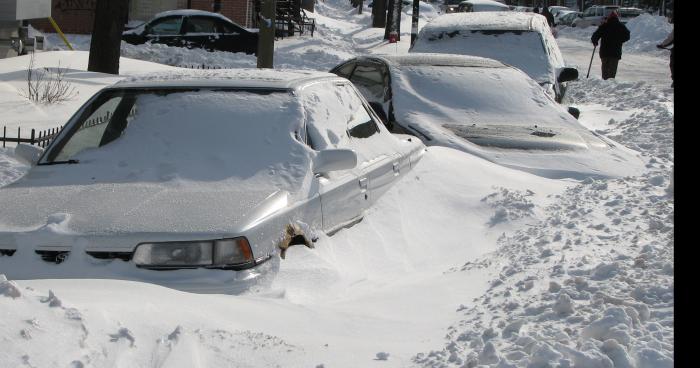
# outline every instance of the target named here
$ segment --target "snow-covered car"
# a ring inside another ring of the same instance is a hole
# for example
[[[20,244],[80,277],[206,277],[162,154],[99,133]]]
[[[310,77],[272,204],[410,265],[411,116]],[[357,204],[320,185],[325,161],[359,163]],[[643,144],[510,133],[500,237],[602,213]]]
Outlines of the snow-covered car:
[[[457,55],[413,53],[401,56],[375,55],[354,58],[335,67],[330,71],[352,81],[391,130],[412,134],[422,139],[426,145],[446,146],[473,154],[502,165],[553,178],[618,177],[637,174],[645,167],[637,153],[583,127],[573,115],[575,110],[569,111],[555,101],[533,80],[520,70],[492,59]]]
[[[577,19],[572,22],[572,27],[577,27],[584,28],[590,26],[599,26],[608,16],[612,11],[616,11],[621,7],[614,5],[595,5],[586,9]]]
[[[555,24],[557,25],[568,26],[573,27],[573,23],[578,17],[581,13],[576,11],[571,11],[573,12],[568,12],[564,14],[560,13],[560,14],[559,18],[555,19]]]
[[[558,14],[562,11],[572,11],[574,10],[570,8],[565,6],[549,6],[548,9],[552,15],[556,18],[557,14]]]
[[[457,54],[479,56],[498,60],[521,69],[540,84],[556,101],[561,101],[564,96],[567,82],[579,78],[577,69],[566,66],[558,46],[545,17],[536,13],[514,12],[479,12],[467,14],[461,13],[449,14],[435,18],[422,28],[409,52]]]
[[[189,48],[200,48],[213,51],[243,52],[249,54],[257,54],[258,35],[257,30],[249,29],[237,24],[221,14],[204,11],[188,9],[181,9],[162,12],[155,15],[153,19],[139,26],[123,32],[121,39],[130,44],[139,45],[149,42]]]
[[[510,7],[502,3],[492,0],[466,0],[461,2],[460,2],[456,12],[472,12],[495,11],[510,11]]]
[[[80,277],[142,280],[184,290],[203,292],[229,292],[250,286],[272,262],[266,262],[293,244],[311,245],[318,230],[329,234],[360,221],[365,210],[420,161],[425,147],[418,138],[390,133],[351,82],[328,73],[242,69],[235,71],[192,71],[128,79],[106,88],[94,95],[78,110],[40,157],[31,154],[41,149],[20,144],[18,155],[36,163],[22,179],[0,189],[0,271],[11,279],[64,278]]]
[[[561,20],[561,18],[568,14],[575,13],[578,11],[566,9],[560,9],[560,10],[556,12],[556,14],[553,13],[554,21],[555,26],[560,24]]]

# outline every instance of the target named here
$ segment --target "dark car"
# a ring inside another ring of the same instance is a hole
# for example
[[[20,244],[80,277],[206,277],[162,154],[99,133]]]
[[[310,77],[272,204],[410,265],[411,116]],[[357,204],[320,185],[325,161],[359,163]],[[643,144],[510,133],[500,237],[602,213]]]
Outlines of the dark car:
[[[196,10],[173,10],[157,14],[152,20],[138,27],[123,32],[122,39],[128,43],[138,45],[148,42],[165,44],[171,46],[194,48],[201,48],[211,51],[245,52],[247,54],[257,54],[258,34],[256,30],[247,29],[233,22],[221,14]]]

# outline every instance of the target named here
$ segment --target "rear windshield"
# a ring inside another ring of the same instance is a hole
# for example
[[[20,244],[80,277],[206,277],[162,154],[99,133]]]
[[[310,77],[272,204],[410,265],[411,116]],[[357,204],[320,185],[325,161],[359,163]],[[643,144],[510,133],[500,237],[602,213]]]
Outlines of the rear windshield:
[[[420,34],[410,52],[437,53],[446,53],[478,56],[495,59],[518,68],[522,70],[532,78],[540,82],[548,81],[552,72],[541,35],[535,31],[505,30],[456,30]]]

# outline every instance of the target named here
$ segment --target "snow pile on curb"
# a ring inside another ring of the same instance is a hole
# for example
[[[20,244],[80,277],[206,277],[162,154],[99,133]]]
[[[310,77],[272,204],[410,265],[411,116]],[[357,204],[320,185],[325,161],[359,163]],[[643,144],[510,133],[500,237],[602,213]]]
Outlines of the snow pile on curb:
[[[607,129],[597,130],[597,132],[610,138],[651,158],[650,166],[657,162],[661,165],[672,165],[674,156],[673,152],[674,140],[673,132],[674,128],[674,100],[673,89],[669,88],[659,89],[642,82],[619,82],[613,79],[607,81],[597,78],[590,78],[571,82],[569,91],[565,99],[565,104],[583,105],[588,104],[601,104],[614,111],[634,111],[629,118],[621,121],[610,119]]]
[[[630,32],[631,36],[630,40],[625,44],[625,48],[630,51],[637,52],[648,52],[657,50],[656,45],[666,38],[673,28],[673,24],[669,24],[665,16],[654,16],[646,13],[630,20],[626,25]]]

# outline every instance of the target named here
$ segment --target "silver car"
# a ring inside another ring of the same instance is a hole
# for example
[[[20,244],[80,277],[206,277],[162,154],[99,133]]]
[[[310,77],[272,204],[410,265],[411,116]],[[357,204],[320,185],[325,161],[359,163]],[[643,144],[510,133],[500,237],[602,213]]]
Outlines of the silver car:
[[[573,27],[577,27],[584,28],[590,26],[598,26],[614,11],[618,11],[620,7],[612,5],[595,5],[588,8],[582,13],[580,14],[578,18],[573,21],[571,25]]]
[[[414,137],[391,134],[351,83],[332,74],[300,71],[241,70],[237,71],[195,71],[125,80],[98,92],[79,109],[44,153],[32,146],[17,146],[18,155],[36,163],[22,179],[0,189],[0,272],[12,279],[61,278],[109,278],[147,281],[183,290],[234,293],[255,284],[266,264],[293,244],[312,245],[317,230],[331,234],[362,219],[363,212],[419,161],[426,147]]]
[[[644,167],[644,162],[637,153],[587,129],[576,120],[578,109],[572,108],[566,109],[555,101],[532,79],[520,70],[492,59],[478,57],[446,54],[412,53],[405,55],[370,55],[353,58],[333,68],[331,72],[347,78],[355,84],[390,129],[415,135],[427,145],[445,146],[464,151],[501,165],[553,178],[617,177],[640,174]]]

